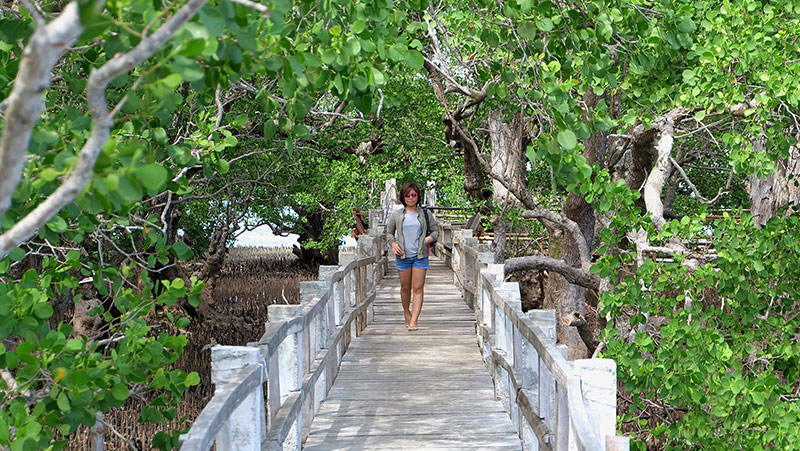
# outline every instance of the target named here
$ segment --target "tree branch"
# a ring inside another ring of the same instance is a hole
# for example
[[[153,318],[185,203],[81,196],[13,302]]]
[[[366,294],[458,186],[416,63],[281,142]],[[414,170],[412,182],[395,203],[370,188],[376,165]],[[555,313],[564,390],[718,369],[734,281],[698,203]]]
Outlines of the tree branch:
[[[716,196],[710,200],[708,200],[702,196],[696,186],[691,181],[686,173],[674,158],[670,156],[670,160],[694,194],[700,201],[706,204],[713,204],[726,193],[729,188],[733,178],[733,171],[730,171],[728,179],[725,187],[720,187]]]
[[[587,270],[571,266],[564,261],[543,255],[536,255],[532,256],[516,257],[507,260],[504,266],[505,274],[509,274],[515,271],[526,270],[546,270],[558,273],[564,277],[571,283],[589,289],[597,291],[599,290],[601,279],[596,275],[592,274]]]
[[[33,127],[42,114],[42,97],[50,85],[50,73],[53,67],[64,54],[71,43],[79,37],[83,30],[78,14],[77,2],[68,4],[60,16],[45,26],[38,28],[26,46],[14,87],[8,99],[2,138],[0,142],[0,217],[8,210],[14,192],[21,179],[24,162]]]
[[[658,231],[662,230],[665,223],[664,214],[664,208],[661,196],[662,191],[671,170],[671,153],[673,148],[675,123],[679,117],[685,114],[686,110],[682,108],[677,108],[655,121],[655,127],[659,132],[659,136],[655,144],[656,160],[644,184],[643,197],[647,211],[651,214],[652,221]]]

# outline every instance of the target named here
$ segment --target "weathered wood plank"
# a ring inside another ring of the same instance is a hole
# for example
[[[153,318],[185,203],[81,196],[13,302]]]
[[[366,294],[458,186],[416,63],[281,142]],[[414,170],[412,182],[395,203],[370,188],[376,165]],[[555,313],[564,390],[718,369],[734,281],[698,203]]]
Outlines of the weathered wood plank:
[[[327,401],[320,407],[320,413],[337,417],[344,416],[354,416],[358,417],[370,415],[402,416],[409,415],[434,414],[438,415],[469,414],[492,415],[496,414],[507,415],[501,404],[497,403],[494,399],[476,400],[464,405],[456,403],[429,403],[422,406],[417,400],[394,400],[377,403],[371,400],[348,400],[332,399]]]
[[[520,450],[521,448],[514,438],[509,438],[507,434],[494,434],[475,439],[467,440],[456,437],[426,436],[410,436],[403,434],[394,436],[369,436],[361,437],[356,441],[350,438],[340,439],[328,439],[323,442],[311,437],[304,447],[305,450],[322,451],[363,451],[418,450],[464,451],[481,451],[490,450],[495,451]]]
[[[367,435],[395,435],[398,430],[413,431],[413,435],[435,435],[442,434],[443,430],[447,433],[463,437],[473,435],[481,435],[489,433],[515,433],[513,426],[508,420],[506,415],[499,413],[492,415],[452,413],[446,416],[432,414],[414,415],[371,415],[342,417],[338,416],[334,417],[318,418],[315,434],[329,435],[334,433],[336,437]]]

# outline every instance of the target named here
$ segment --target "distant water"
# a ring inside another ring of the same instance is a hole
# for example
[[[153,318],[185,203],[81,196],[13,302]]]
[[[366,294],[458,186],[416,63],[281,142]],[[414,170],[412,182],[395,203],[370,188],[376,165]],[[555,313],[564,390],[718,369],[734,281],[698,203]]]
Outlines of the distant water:
[[[299,235],[295,234],[290,234],[287,236],[279,236],[274,234],[268,226],[261,226],[251,231],[246,231],[239,235],[233,247],[281,247],[290,248],[295,245],[299,246],[298,241]],[[356,246],[356,240],[350,236],[341,237],[344,242],[344,246]]]
[[[246,231],[239,235],[233,247],[283,247],[290,248],[298,244],[299,235],[295,234],[291,234],[284,236],[275,235],[268,226],[261,226],[251,231]]]

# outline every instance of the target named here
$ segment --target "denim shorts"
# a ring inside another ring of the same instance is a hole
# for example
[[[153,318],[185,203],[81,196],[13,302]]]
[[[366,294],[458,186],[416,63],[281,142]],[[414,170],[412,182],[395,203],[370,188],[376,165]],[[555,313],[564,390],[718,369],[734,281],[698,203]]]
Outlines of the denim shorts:
[[[429,258],[427,257],[420,259],[415,256],[414,257],[402,258],[396,257],[396,266],[398,271],[402,271],[414,268],[424,269],[428,269],[429,265]]]

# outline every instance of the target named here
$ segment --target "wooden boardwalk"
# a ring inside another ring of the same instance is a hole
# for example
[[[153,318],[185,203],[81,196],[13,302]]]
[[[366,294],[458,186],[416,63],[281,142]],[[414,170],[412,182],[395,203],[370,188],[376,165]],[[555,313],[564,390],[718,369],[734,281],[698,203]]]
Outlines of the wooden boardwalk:
[[[304,446],[305,450],[416,450],[431,449],[454,450],[520,450],[521,443],[509,417],[500,401],[495,401],[492,380],[482,361],[476,338],[474,316],[453,284],[453,272],[437,259],[431,256],[431,266],[427,275],[424,304],[417,332],[406,331],[399,296],[399,280],[391,258],[390,272],[378,288],[375,304],[375,318],[362,335],[353,341],[342,362],[339,374],[311,427],[311,432]]]

